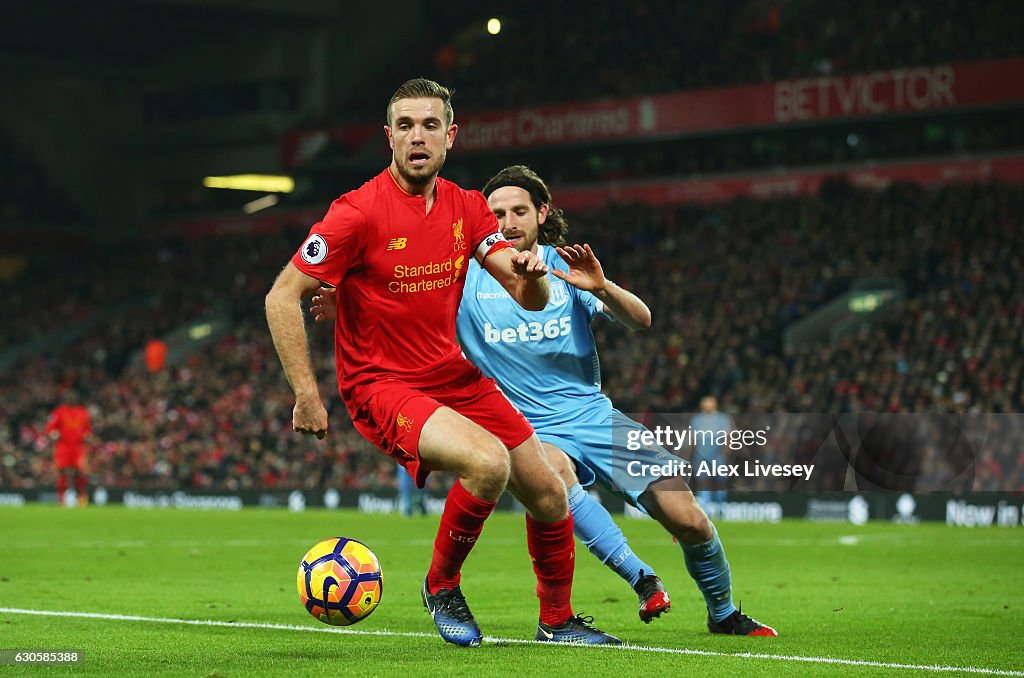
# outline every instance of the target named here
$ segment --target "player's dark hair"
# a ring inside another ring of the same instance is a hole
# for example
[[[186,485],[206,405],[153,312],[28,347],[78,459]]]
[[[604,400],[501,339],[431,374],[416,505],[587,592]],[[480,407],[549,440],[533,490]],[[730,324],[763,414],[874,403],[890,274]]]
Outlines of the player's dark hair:
[[[515,186],[525,190],[530,194],[533,205],[539,210],[542,205],[548,205],[547,219],[539,225],[538,241],[543,245],[562,246],[566,245],[569,228],[562,210],[553,205],[550,191],[541,177],[529,167],[522,165],[513,165],[503,169],[486,182],[482,192],[486,198],[497,189],[506,186]]]
[[[391,107],[397,100],[416,98],[437,98],[443,102],[448,126],[454,121],[454,113],[451,103],[452,91],[436,82],[425,78],[416,78],[407,81],[401,85],[391,98],[386,109],[386,121],[391,125]]]

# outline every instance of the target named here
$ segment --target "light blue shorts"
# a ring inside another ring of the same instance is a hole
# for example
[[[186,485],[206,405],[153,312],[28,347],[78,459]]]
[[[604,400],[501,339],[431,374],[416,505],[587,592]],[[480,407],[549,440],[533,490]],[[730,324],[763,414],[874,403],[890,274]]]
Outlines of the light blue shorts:
[[[681,460],[661,446],[639,444],[639,436],[648,429],[612,407],[590,409],[583,412],[574,412],[571,420],[555,424],[533,424],[539,439],[564,451],[575,463],[580,484],[587,488],[595,482],[626,500],[635,507],[646,512],[637,500],[657,478],[637,470]]]

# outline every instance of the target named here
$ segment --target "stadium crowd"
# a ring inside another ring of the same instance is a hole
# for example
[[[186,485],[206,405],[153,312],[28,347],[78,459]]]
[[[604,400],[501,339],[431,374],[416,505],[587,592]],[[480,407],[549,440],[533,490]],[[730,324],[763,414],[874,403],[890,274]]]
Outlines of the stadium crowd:
[[[432,64],[427,74],[454,88],[457,117],[478,111],[636,96],[647,94],[1015,56],[1023,54],[1024,36],[1012,0],[979,3],[961,0],[831,3],[820,0],[780,1],[725,0],[721,2],[679,2],[597,3],[581,13],[575,3],[560,1],[546,4],[542,23],[530,4],[510,3],[470,11],[462,4],[436,6],[424,18],[430,27],[416,42],[420,63]],[[533,152],[529,163],[553,185],[857,162],[1014,149],[1024,146],[1024,118],[1015,110],[898,119],[846,121],[827,126],[746,131],[701,138],[657,139],[652,142],[544,149]],[[324,119],[309,121],[310,125],[360,124],[380,119],[380,106],[368,108],[364,102],[388,100],[391,84],[406,78],[403,62],[389,65],[335,104]],[[325,145],[303,169],[305,185],[322,198],[333,197],[332,191],[351,171],[353,158],[365,157],[380,139],[355,149],[336,142]],[[493,172],[496,165],[523,162],[521,150],[472,155],[453,154],[446,174],[464,185]],[[482,26],[491,14],[501,18],[503,29],[497,36],[488,36]],[[566,63],[602,64],[580,78]],[[196,193],[196,200],[212,200],[210,194]]]
[[[956,185],[933,191],[899,184],[879,193],[832,183],[819,196],[679,207],[609,206],[569,215],[574,239],[593,243],[610,277],[639,294],[653,309],[654,329],[633,335],[615,324],[599,320],[594,328],[603,359],[604,388],[623,412],[691,412],[703,394],[716,394],[726,411],[741,413],[1010,413],[1024,411],[1024,376],[1016,358],[1024,347],[1024,293],[1016,283],[1024,264],[1024,188],[998,185]],[[91,481],[108,487],[195,488],[368,488],[392,486],[395,467],[352,430],[336,393],[330,330],[311,329],[322,394],[332,415],[331,433],[323,443],[290,431],[291,402],[262,317],[263,294],[305,229],[293,226],[273,235],[221,236],[195,242],[167,239],[126,258],[126,252],[90,253],[96,261],[74,282],[40,292],[34,275],[25,276],[5,290],[6,325],[26,332],[49,313],[62,325],[80,328],[76,339],[19,362],[0,377],[0,487],[49,486],[53,481],[50,443],[43,430],[49,412],[69,386],[80,390],[91,407],[97,443],[89,456]],[[834,344],[785,349],[783,330],[847,289],[853,279],[897,275],[907,287],[900,312]],[[230,319],[232,331],[155,374],[133,357],[149,339],[196,319],[218,315]],[[1024,449],[1007,442],[1021,437],[1004,435],[973,458],[968,486],[977,489],[1024,489]],[[949,457],[904,470],[919,489],[939,488],[952,478]],[[779,435],[780,445],[791,450],[796,443]],[[824,472],[821,488],[837,480]],[[1021,427],[1009,416],[999,426]]]
[[[1019,55],[1023,41],[1013,0],[908,0],[837,3],[820,0],[738,0],[666,2],[590,3],[585,12],[574,2],[559,0],[545,4],[541,17],[530,3],[507,3],[470,10],[462,3],[432,6],[424,18],[429,27],[406,53],[417,63],[433,64],[429,75],[473,96],[457,106],[464,111],[517,107],[849,73],[908,66],[970,61]],[[382,76],[360,84],[358,100],[348,98],[337,101],[330,120],[321,122],[376,120],[381,111],[367,108],[363,102],[388,100],[387,84],[406,78],[404,61]],[[483,27],[490,16],[499,16],[503,28],[498,36],[488,36]],[[562,64],[602,64],[582,77]]]
[[[1024,117],[1018,109],[985,114],[953,115],[897,121],[853,122],[817,127],[762,131],[701,138],[665,139],[605,146],[557,148],[531,152],[530,165],[553,186],[578,185],[611,181],[628,181],[721,174],[831,165],[851,165],[876,161],[897,161],[920,162],[922,158],[939,157],[945,159],[963,154],[982,154],[1024,149]],[[514,149],[494,153],[453,155],[446,170],[453,178],[468,184],[476,177],[489,174],[496,165],[520,163],[523,149]],[[345,149],[330,147],[323,152],[343,157]],[[308,170],[332,170],[328,161],[325,166]]]
[[[724,0],[720,2],[681,2],[591,3],[585,13],[573,2],[546,3],[542,21],[531,3],[507,3],[469,8],[463,2],[432,6],[422,17],[425,27],[403,53],[425,66],[426,74],[454,88],[457,117],[474,112],[800,78],[1018,56],[1024,41],[1013,0],[982,2],[959,0],[831,3],[820,0]],[[553,185],[870,161],[1024,148],[1024,118],[1017,109],[892,119],[843,121],[820,127],[744,131],[710,137],[537,150],[528,162]],[[282,201],[332,200],[339,185],[351,185],[355,165],[386,150],[383,137],[351,147],[339,141],[327,143],[300,169],[300,190]],[[319,117],[302,122],[304,127],[362,124],[381,119],[380,101],[387,100],[395,83],[406,79],[408,59],[382,63]],[[224,208],[237,197],[189,186],[166,187],[160,213],[168,216]],[[445,174],[465,186],[494,171],[496,166],[524,161],[520,149],[509,153],[453,154]],[[503,31],[489,37],[482,26],[491,14],[501,18]],[[581,77],[565,63],[600,64]]]

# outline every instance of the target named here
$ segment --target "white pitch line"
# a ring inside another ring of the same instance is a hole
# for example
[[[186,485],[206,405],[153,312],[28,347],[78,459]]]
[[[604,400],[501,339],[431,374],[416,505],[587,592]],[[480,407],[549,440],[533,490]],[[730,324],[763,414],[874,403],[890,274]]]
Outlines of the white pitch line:
[[[95,540],[61,541],[62,548],[104,549],[119,548],[148,548],[159,545],[162,549],[173,548],[220,548],[231,547],[250,548],[264,546],[280,546],[285,543],[308,547],[313,541],[306,539],[277,540],[265,539],[232,539],[228,540],[208,539],[206,540]],[[374,546],[396,545],[433,546],[434,539],[420,539],[396,541],[381,539],[374,539]],[[53,541],[21,541],[4,547],[32,550],[52,547]],[[501,539],[488,540],[488,545],[508,545],[525,544],[525,540]]]
[[[815,657],[746,652],[730,653],[694,649],[668,648],[624,644],[619,646],[607,645],[591,645],[573,646],[579,648],[615,650],[716,657],[754,659],[877,668],[915,670],[935,672],[956,672],[1000,676],[1024,677],[1024,671],[972,667],[894,663],[824,657]],[[436,633],[359,630],[334,627],[321,627],[245,622],[231,622],[212,620],[195,620],[101,613],[37,610],[0,607],[0,613],[40,616],[97,619],[119,621],[133,621],[213,627],[262,629],[369,636],[415,637],[438,638]],[[529,640],[486,636],[484,640],[494,643],[530,644],[550,646],[552,644]]]

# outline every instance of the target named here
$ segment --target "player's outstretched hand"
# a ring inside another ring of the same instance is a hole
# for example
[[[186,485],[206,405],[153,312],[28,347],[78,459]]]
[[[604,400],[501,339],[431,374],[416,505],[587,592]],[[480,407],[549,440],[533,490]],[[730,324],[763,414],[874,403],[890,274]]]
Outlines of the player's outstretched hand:
[[[336,298],[337,290],[333,288],[321,286],[316,295],[313,296],[311,306],[309,312],[314,318],[315,322],[321,322],[327,320],[333,321],[336,317]]]
[[[328,414],[318,394],[311,398],[297,400],[293,410],[293,430],[306,435],[315,435],[319,439],[323,439],[327,433],[328,425]]]
[[[525,251],[515,253],[512,260],[513,272],[521,276],[529,278],[540,278],[548,273],[548,266],[538,257],[532,251]]]
[[[581,290],[593,292],[605,289],[607,282],[601,264],[588,244],[576,244],[563,247],[556,247],[556,251],[569,267],[569,274],[557,269],[552,270],[552,275]]]

